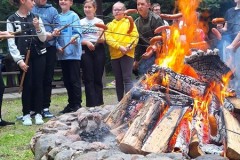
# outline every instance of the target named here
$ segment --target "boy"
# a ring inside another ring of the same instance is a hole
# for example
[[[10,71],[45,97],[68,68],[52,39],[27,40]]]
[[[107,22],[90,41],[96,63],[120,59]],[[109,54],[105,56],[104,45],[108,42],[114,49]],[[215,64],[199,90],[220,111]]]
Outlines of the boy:
[[[57,35],[61,35],[57,38],[57,42],[56,44],[58,52],[57,54],[58,60],[60,60],[62,71],[64,84],[67,90],[68,98],[68,105],[59,113],[65,113],[74,112],[78,110],[81,106],[82,99],[81,86],[81,85],[80,62],[82,53],[81,40],[82,42],[82,34],[81,36],[82,31],[80,27],[80,20],[78,16],[75,12],[71,11],[70,12],[70,8],[73,4],[73,0],[59,0],[59,4],[62,10],[62,11],[59,16],[61,26],[62,25],[72,24],[69,26],[61,31],[59,29],[55,29],[54,33],[52,34]],[[66,44],[68,46],[65,48]]]

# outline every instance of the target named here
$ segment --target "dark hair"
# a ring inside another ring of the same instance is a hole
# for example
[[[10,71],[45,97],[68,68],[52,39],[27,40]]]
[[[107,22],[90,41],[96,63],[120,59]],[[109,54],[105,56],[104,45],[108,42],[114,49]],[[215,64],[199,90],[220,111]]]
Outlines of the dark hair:
[[[159,6],[161,8],[160,4],[158,3],[153,3],[151,7],[152,11],[155,7]]]
[[[82,3],[85,5],[87,3],[92,3],[92,5],[96,8],[97,8],[97,4],[95,0],[86,0]]]
[[[9,3],[14,6],[19,6],[20,4],[20,0],[9,0]]]

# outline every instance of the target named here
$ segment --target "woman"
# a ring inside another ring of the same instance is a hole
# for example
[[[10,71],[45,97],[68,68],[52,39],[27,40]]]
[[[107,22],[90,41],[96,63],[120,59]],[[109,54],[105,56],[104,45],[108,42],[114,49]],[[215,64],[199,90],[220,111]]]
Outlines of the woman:
[[[96,27],[95,26],[94,24],[99,23],[100,23],[104,24],[103,20],[100,19],[96,17],[95,16],[97,5],[95,0],[85,0],[84,3],[84,12],[86,16],[85,18],[81,19],[81,25],[83,25],[83,32],[82,30],[83,37],[82,46],[83,44],[82,64],[83,80],[84,80],[86,100],[86,106],[88,107],[92,107],[99,106],[104,104],[103,99],[103,87],[102,78],[104,70],[105,60],[105,59],[104,36],[100,37],[100,36],[103,31]]]

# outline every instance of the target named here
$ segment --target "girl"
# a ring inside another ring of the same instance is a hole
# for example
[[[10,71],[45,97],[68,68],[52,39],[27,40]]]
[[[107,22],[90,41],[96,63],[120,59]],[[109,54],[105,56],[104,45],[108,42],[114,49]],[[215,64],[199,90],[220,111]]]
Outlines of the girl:
[[[97,9],[97,5],[95,0],[85,0],[84,3],[84,12],[86,16],[85,18],[81,19],[81,23],[84,27],[83,28],[83,39],[82,43],[83,47],[83,52],[81,64],[83,73],[83,78],[85,87],[86,101],[86,106],[89,107],[93,107],[103,105],[103,87],[102,78],[104,70],[105,60],[104,35],[99,39],[98,39],[100,35],[103,31],[93,25],[96,23],[100,23],[104,24],[103,20],[100,19],[95,17],[96,9]]]
[[[23,116],[23,125],[32,125],[32,121],[30,115],[30,111],[32,108],[35,112],[35,124],[43,124],[44,122],[42,119],[41,113],[43,104],[42,105],[43,93],[43,76],[45,71],[45,67],[46,58],[45,56],[46,50],[44,42],[46,39],[46,32],[42,22],[41,18],[30,12],[34,5],[34,0],[12,0],[11,3],[19,7],[17,11],[8,18],[7,31],[12,32],[19,32],[18,36],[14,38],[9,38],[8,41],[9,50],[11,55],[20,68],[21,75],[26,71],[26,75],[23,83],[22,98],[22,102],[23,110],[22,108]],[[30,53],[29,64],[26,64],[26,54],[29,49]]]

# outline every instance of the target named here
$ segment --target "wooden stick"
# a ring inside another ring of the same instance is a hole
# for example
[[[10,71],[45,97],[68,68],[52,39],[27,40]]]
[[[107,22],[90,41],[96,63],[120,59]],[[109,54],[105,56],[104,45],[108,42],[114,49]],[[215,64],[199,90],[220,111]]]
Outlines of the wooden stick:
[[[74,41],[78,38],[79,38],[79,35],[75,37],[68,43],[63,47],[62,46],[62,50],[63,50],[68,46]]]
[[[23,72],[20,83],[19,89],[19,93],[21,93],[23,88],[23,84],[26,74],[26,72]],[[27,66],[29,61],[30,55],[30,46],[29,49],[27,51],[25,62],[25,63]]]

